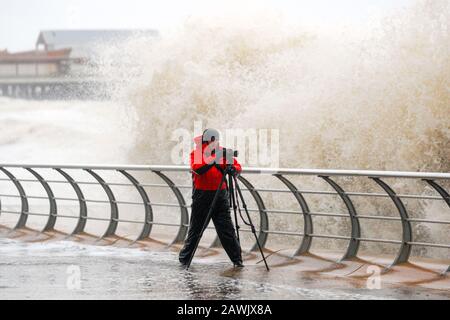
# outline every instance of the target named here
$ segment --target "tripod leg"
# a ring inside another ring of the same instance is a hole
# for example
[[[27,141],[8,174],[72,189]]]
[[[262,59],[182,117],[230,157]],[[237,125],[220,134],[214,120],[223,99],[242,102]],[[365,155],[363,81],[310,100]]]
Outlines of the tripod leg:
[[[235,221],[235,226],[237,239],[240,245],[240,237],[239,230],[240,228],[238,223],[237,210],[237,205],[235,195],[234,180],[232,176],[230,174],[229,177],[229,195],[231,200],[230,204],[231,204],[233,209]]]
[[[233,177],[234,181],[234,184],[242,203],[242,205],[246,214],[248,221],[249,226],[250,226],[260,252],[266,267],[267,271],[269,271],[270,270],[268,265],[263,251],[258,238],[255,227],[251,219],[251,217],[248,211],[246,203],[239,185],[236,177]]]
[[[194,256],[204,232],[206,229],[211,219],[212,214],[215,206],[219,197],[219,194],[223,185],[226,180],[226,174],[225,172],[216,192],[214,197],[210,208],[206,217],[206,219],[199,236],[194,247],[194,249],[186,265],[186,269],[190,269],[189,268],[192,262]]]

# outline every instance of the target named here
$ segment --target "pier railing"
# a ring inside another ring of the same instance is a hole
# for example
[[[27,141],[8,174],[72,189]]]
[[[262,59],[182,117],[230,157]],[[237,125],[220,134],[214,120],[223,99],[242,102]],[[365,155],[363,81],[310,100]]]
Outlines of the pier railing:
[[[450,195],[442,184],[450,182],[450,173],[393,172],[381,171],[286,169],[268,169],[250,168],[244,170],[239,178],[246,196],[256,204],[256,208],[249,208],[250,211],[259,215],[259,224],[257,230],[260,243],[264,248],[270,235],[298,236],[300,240],[295,256],[308,253],[314,239],[334,239],[348,242],[342,260],[357,258],[360,244],[365,242],[393,244],[398,246],[398,251],[392,265],[408,262],[413,246],[440,248],[447,252],[450,248],[450,243],[419,242],[414,239],[413,226],[416,223],[450,226]],[[173,243],[180,243],[185,239],[189,225],[190,206],[182,193],[191,187],[189,167],[180,166],[81,165],[48,165],[0,164],[0,170],[3,174],[0,181],[10,181],[19,195],[2,192],[0,196],[0,213],[18,215],[14,229],[26,228],[28,216],[46,216],[46,223],[41,232],[53,231],[58,218],[77,218],[77,223],[70,235],[83,234],[87,221],[91,220],[107,221],[107,227],[101,238],[115,235],[119,223],[124,222],[141,224],[142,228],[135,241],[144,240],[150,237],[153,226],[158,225],[176,227]],[[411,218],[404,203],[406,199],[442,201],[448,206],[448,220]],[[362,220],[376,220],[401,223],[401,240],[362,237]],[[357,211],[353,201],[355,197],[377,197],[390,199],[398,212],[398,216],[369,215]],[[306,194],[319,195],[336,195],[341,199],[346,209],[345,213],[313,212],[305,198]],[[319,234],[314,231],[314,217],[348,218],[350,233],[345,236],[329,234]],[[301,216],[303,220],[303,232],[270,229],[270,214],[288,214]],[[407,182],[413,180],[430,187],[435,191],[435,195],[399,193],[389,183],[390,178],[403,179]],[[336,181],[338,177],[351,177],[368,180],[379,188],[379,192],[348,192]],[[298,210],[284,210],[267,208],[261,193],[270,193],[274,195],[281,193],[290,194]],[[327,183],[334,191],[318,190],[304,190],[292,181],[293,176],[309,176]],[[162,223],[155,221],[152,210],[156,207],[167,207],[179,212],[179,223]],[[141,202],[119,201],[112,189],[113,186],[127,186],[135,188],[141,198]],[[140,221],[133,221],[122,218],[119,208],[121,204],[138,205],[144,207],[144,215]],[[177,199],[177,203],[153,203],[147,187],[164,188]],[[110,208],[109,218],[90,217],[87,204],[91,202],[108,204]],[[256,188],[250,181],[258,178],[262,175],[276,180],[284,185],[284,189]],[[77,217],[61,215],[58,211],[59,201],[76,201],[80,209]],[[83,189],[82,185],[96,185],[101,187],[107,197],[106,201],[90,199]],[[30,212],[28,202],[32,199],[48,200],[48,212]],[[76,194],[76,198],[63,198],[54,196],[54,189],[63,184],[70,186]],[[30,196],[23,183],[39,183],[45,191],[45,196]],[[20,201],[20,210],[14,211],[3,209],[1,199],[16,198]],[[141,182],[136,175],[154,174],[162,180],[160,184]],[[85,172],[92,177],[91,181],[80,181],[73,178],[68,172],[73,170]],[[125,179],[125,183],[110,182],[104,179],[106,173],[119,175]],[[41,171],[45,169],[54,172],[62,179],[45,179]],[[13,174],[13,170],[24,170],[34,178],[18,178]],[[176,184],[169,174],[183,175],[186,183]],[[240,232],[251,232],[241,228]],[[216,237],[214,245],[219,243]],[[450,272],[450,268],[444,272]]]

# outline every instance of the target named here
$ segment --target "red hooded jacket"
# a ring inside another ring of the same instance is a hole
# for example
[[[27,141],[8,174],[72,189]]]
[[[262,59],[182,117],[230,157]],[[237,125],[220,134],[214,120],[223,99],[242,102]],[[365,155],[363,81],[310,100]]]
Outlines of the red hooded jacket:
[[[214,191],[218,188],[223,176],[222,172],[215,166],[213,166],[206,172],[199,175],[197,171],[204,167],[209,165],[215,161],[216,157],[214,154],[208,156],[209,151],[205,151],[208,147],[209,143],[202,143],[202,135],[194,139],[196,146],[196,148],[191,152],[190,159],[191,168],[193,172],[193,178],[194,188],[198,190]],[[242,171],[242,167],[234,157],[234,162],[233,166],[239,173]],[[218,161],[218,166],[223,169],[226,169],[225,159],[223,158]],[[222,190],[226,188],[226,184],[224,183],[221,188]],[[223,150],[223,148],[219,146],[219,150]]]

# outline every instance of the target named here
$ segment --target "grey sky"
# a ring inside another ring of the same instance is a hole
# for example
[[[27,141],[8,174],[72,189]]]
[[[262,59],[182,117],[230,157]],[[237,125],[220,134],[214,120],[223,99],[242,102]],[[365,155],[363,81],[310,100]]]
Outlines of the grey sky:
[[[110,28],[117,29],[143,29],[147,28],[162,29],[177,26],[190,16],[213,16],[225,12],[229,13],[250,12],[256,9],[261,10],[265,9],[281,13],[290,19],[300,19],[304,21],[315,23],[352,23],[366,20],[371,14],[388,12],[396,8],[409,5],[416,0],[270,0],[248,1],[176,0],[155,1],[151,0],[0,0],[0,49],[7,48],[11,51],[24,50],[33,48],[39,31],[43,29],[89,29],[93,28],[106,29]]]

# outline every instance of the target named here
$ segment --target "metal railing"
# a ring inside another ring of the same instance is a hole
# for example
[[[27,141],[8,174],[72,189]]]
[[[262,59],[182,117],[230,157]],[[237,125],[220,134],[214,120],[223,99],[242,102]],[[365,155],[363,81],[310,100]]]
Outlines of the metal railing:
[[[305,254],[310,251],[313,239],[331,239],[348,241],[347,249],[341,260],[357,258],[361,242],[393,244],[398,245],[398,252],[391,266],[408,262],[413,246],[417,246],[450,249],[450,243],[438,243],[418,242],[413,239],[413,223],[450,225],[450,211],[448,220],[422,219],[411,218],[403,200],[410,199],[444,201],[450,210],[450,194],[443,187],[441,181],[450,181],[450,173],[391,172],[387,171],[327,170],[292,169],[269,169],[249,168],[244,170],[239,179],[244,186],[243,191],[252,196],[257,207],[248,210],[259,215],[258,237],[261,245],[265,246],[270,235],[298,236],[303,238],[294,256]],[[0,164],[0,170],[6,177],[0,181],[9,181],[13,183],[19,195],[0,194],[0,213],[16,214],[19,216],[14,229],[26,228],[28,216],[43,216],[48,218],[42,233],[53,230],[58,217],[78,219],[71,236],[84,232],[87,220],[107,221],[108,226],[101,238],[115,235],[119,222],[142,224],[142,229],[135,241],[143,240],[150,237],[154,225],[177,227],[178,231],[172,243],[181,243],[186,237],[189,225],[189,208],[181,190],[190,189],[190,168],[185,166],[77,165],[40,165],[18,164]],[[351,197],[374,197],[389,198],[395,206],[399,217],[358,214]],[[360,220],[397,221],[401,223],[402,237],[398,240],[362,237]],[[345,205],[347,213],[314,212],[310,210],[308,203],[304,197],[308,195],[338,195]],[[346,236],[314,233],[314,217],[348,218],[350,222],[350,234]],[[385,180],[390,178],[417,180],[435,190],[437,195],[398,194]],[[303,219],[303,232],[294,232],[282,230],[270,230],[269,214],[300,215]],[[334,177],[357,177],[361,179],[370,179],[383,192],[347,192],[335,181]],[[268,209],[263,200],[262,193],[290,193],[298,206],[299,210]],[[310,176],[326,182],[335,191],[311,190],[301,190],[291,181],[293,176]],[[154,221],[153,212],[154,207],[177,208],[180,212],[180,223],[159,223]],[[145,187],[169,188],[179,203],[161,203],[151,202]],[[281,181],[286,189],[255,188],[247,178],[252,175],[265,175]],[[120,219],[118,204],[137,205],[144,207],[144,221]],[[111,186],[128,186],[136,189],[142,201],[138,202],[117,200]],[[110,206],[110,218],[89,217],[87,203],[102,203]],[[96,185],[101,186],[108,200],[86,199],[80,185]],[[76,201],[79,205],[79,217],[58,214],[58,201]],[[55,197],[50,184],[63,184],[70,185],[77,198]],[[29,199],[47,200],[49,204],[49,213],[34,213],[29,211]],[[165,183],[141,183],[132,172],[149,172],[159,177]],[[28,196],[22,183],[39,183],[45,191],[46,196]],[[20,198],[20,211],[3,210],[1,198]],[[108,182],[103,179],[100,172],[117,172],[126,179],[126,183]],[[78,170],[88,173],[95,181],[76,181],[66,170]],[[52,169],[65,179],[45,179],[38,171],[42,169]],[[10,169],[23,169],[32,175],[35,179],[17,179]],[[186,185],[177,184],[166,174],[170,172],[185,174]],[[216,237],[213,246],[220,243]],[[243,233],[251,230],[241,229]],[[257,249],[255,243],[251,250]],[[445,272],[450,272],[450,266]]]

